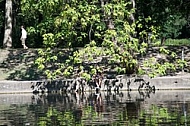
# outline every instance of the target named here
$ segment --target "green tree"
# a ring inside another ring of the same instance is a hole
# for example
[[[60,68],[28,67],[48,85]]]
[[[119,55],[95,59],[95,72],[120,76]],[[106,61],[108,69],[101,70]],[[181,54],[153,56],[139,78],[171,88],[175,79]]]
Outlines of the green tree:
[[[167,0],[169,1],[161,0],[157,0],[151,1],[153,0],[142,1],[140,0],[136,2],[137,4],[137,11],[136,16],[139,16],[143,18],[148,18],[146,17],[150,16],[152,17],[152,21],[147,23],[143,19],[141,22],[144,26],[147,25],[151,25],[151,24],[157,27],[159,27],[158,34],[159,32],[159,37],[162,38],[162,42],[163,41],[167,38],[178,38],[181,36],[186,36],[188,35],[184,32],[187,31],[188,31],[187,22],[188,24],[189,11],[188,9],[184,9],[190,4],[188,1],[176,0]],[[143,27],[143,28],[139,30],[146,29],[146,28]]]
[[[75,52],[73,54],[62,66],[64,66],[63,70],[61,69],[56,73],[62,73],[66,75],[73,73],[74,68],[71,68],[76,65],[79,66],[84,62],[88,64],[95,61],[93,57],[108,56],[112,56],[110,62],[115,63],[119,72],[124,72],[128,69],[133,69],[132,67],[136,66],[137,62],[135,57],[133,60],[133,52],[136,52],[138,49],[138,43],[137,39],[130,37],[134,31],[135,26],[134,24],[130,25],[127,21],[129,17],[134,10],[129,11],[126,9],[130,3],[127,3],[121,0],[122,1],[114,1],[109,3],[102,1],[101,2],[95,1],[90,2],[82,1],[73,1],[68,4],[66,3],[64,11],[61,12],[62,15],[57,18],[54,23],[59,26],[64,28],[59,34],[53,33],[55,34],[49,33],[43,35],[44,39],[44,45],[52,48],[57,45],[57,40],[59,36],[63,37],[69,47],[73,41],[74,43],[81,42],[87,40],[89,44],[86,45],[86,48]],[[47,61],[45,57],[42,57],[38,59],[36,63],[42,68],[47,68],[41,61]],[[44,51],[40,51],[42,54],[39,55],[44,55]],[[47,70],[48,75],[52,71]],[[77,3],[82,3],[78,6]],[[134,42],[134,48],[132,46]],[[47,48],[51,51],[52,49]],[[54,60],[58,59],[53,57],[55,58]]]
[[[58,77],[68,77],[76,74],[76,69],[80,68],[83,72],[82,76],[90,79],[90,75],[95,74],[99,70],[105,72],[115,71],[119,74],[131,74],[133,73],[148,74],[152,77],[165,74],[167,70],[171,68],[174,69],[178,66],[174,63],[177,63],[178,59],[175,54],[171,53],[176,61],[168,62],[156,62],[158,61],[151,62],[145,61],[145,64],[140,66],[139,59],[139,55],[146,53],[148,46],[147,41],[140,41],[138,37],[135,36],[136,28],[141,28],[146,26],[146,29],[139,32],[139,35],[144,37],[146,40],[148,37],[148,32],[152,32],[151,40],[155,40],[157,36],[157,28],[150,24],[151,25],[145,25],[141,23],[142,17],[139,17],[135,22],[130,20],[131,14],[135,13],[135,8],[131,7],[131,2],[127,2],[123,0],[116,0],[108,2],[94,0],[90,2],[74,0],[69,2],[63,2],[62,10],[61,8],[57,13],[53,8],[58,7],[57,2],[59,1],[48,1],[52,4],[45,5],[45,9],[41,4],[43,15],[47,15],[45,23],[40,24],[47,25],[44,30],[40,30],[43,37],[43,42],[45,49],[39,50],[39,58],[35,61],[39,69],[45,72],[48,78],[55,79]],[[68,51],[59,50],[55,49],[60,43],[64,41],[65,47],[72,47],[78,43],[82,43],[85,44],[84,48],[74,49],[69,48]],[[170,54],[168,50],[162,48],[157,51],[166,54]],[[143,19],[147,24],[153,20],[150,16]],[[151,74],[145,72],[143,69],[147,67],[152,69],[149,71]],[[54,19],[50,18],[54,12],[57,15]],[[52,10],[47,11],[48,7]]]
[[[103,10],[102,11],[101,6],[110,2],[106,1],[99,1],[94,0],[90,2],[84,1],[77,1],[80,6],[77,5],[75,0],[74,1],[46,0],[36,1],[38,0],[14,0],[12,10],[12,32],[12,39],[13,47],[19,47],[21,46],[19,38],[20,32],[20,26],[25,25],[27,29],[29,35],[27,41],[30,47],[43,47],[43,34],[53,33],[56,37],[55,41],[57,47],[82,47],[90,41],[92,40],[96,40],[96,43],[100,46],[102,42],[102,38],[97,38],[95,35],[96,31],[95,30],[97,26],[90,19],[88,15],[93,14],[97,20],[102,19],[99,25],[108,27],[108,19],[111,17],[105,17]],[[157,31],[162,38],[178,38],[189,37],[190,30],[189,29],[189,25],[190,15],[188,7],[189,7],[190,3],[189,1],[177,0],[160,0],[145,0],[147,1],[139,0],[129,0],[133,4],[128,5],[126,9],[132,9],[136,11],[136,13],[131,13],[128,19],[129,23],[136,21],[140,18],[142,20],[138,23],[144,26],[141,28],[136,28],[137,35],[144,30],[147,32],[151,32],[147,27],[154,26],[160,29]],[[3,32],[0,37],[2,41],[9,38],[8,37],[4,38],[5,26],[6,23],[5,12],[8,9],[5,9],[6,0],[1,0],[0,3],[1,8],[0,17],[1,18],[0,23],[1,32]],[[144,21],[150,16],[152,20],[148,22]],[[91,5],[85,7],[84,4]],[[92,7],[95,5],[97,7]],[[99,15],[99,18],[96,17]],[[72,11],[72,15],[70,15]],[[72,19],[70,18],[75,17]]]

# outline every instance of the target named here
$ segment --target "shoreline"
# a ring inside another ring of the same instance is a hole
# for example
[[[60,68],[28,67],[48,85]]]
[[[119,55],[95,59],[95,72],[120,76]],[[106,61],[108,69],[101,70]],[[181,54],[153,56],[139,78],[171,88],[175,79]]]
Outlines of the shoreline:
[[[38,92],[42,92],[38,89],[42,84],[43,88],[44,88],[43,84],[38,83],[37,85],[33,83],[47,81],[42,78],[44,78],[43,74],[39,73],[34,64],[34,61],[37,55],[37,49],[30,49],[26,50],[22,49],[11,49],[7,50],[3,48],[0,52],[1,57],[0,58],[0,94],[5,93],[29,93],[34,92],[37,88]],[[118,75],[123,77],[120,81],[120,82],[112,83],[115,80],[111,79],[109,80],[109,84],[104,83],[100,90],[104,91],[109,90],[113,91],[120,86],[118,90],[118,91],[133,90],[143,90],[147,90],[145,86],[154,87],[156,91],[157,90],[190,90],[190,74],[188,70],[184,70],[187,72],[182,72],[182,71],[174,76],[170,76],[156,77],[151,79],[145,76],[141,77],[130,77],[123,75]],[[44,91],[46,92],[51,91],[55,91],[55,92],[67,89],[72,84],[64,83],[58,85],[55,83],[51,85],[45,85],[45,87]],[[188,51],[190,47],[187,47],[187,48],[184,53],[185,55],[185,60],[189,61],[188,65],[189,67],[190,62],[189,58],[190,54]],[[89,86],[85,86],[86,90],[84,91],[94,91],[95,89]],[[182,49],[178,49],[174,49],[179,52],[179,57],[181,52],[179,51]],[[121,81],[123,85],[121,86],[119,85]],[[151,51],[147,53],[149,53],[152,55]],[[146,83],[145,85],[142,83]],[[66,80],[61,80],[64,81]]]
[[[146,81],[150,87],[155,87],[155,91],[158,90],[190,90],[190,74],[183,74],[185,75],[175,76],[170,76],[158,77],[150,79],[146,78],[147,77],[141,78],[140,79],[144,81],[136,81],[136,78],[123,78],[113,86],[114,79],[108,79],[109,81],[109,87],[107,84],[106,86],[105,79],[100,91],[127,91],[129,90],[132,91],[136,91],[140,90],[145,91],[150,91],[150,89],[146,89]],[[48,84],[44,85],[43,81],[39,80],[29,81],[22,81],[4,80],[0,80],[0,94],[22,93],[38,93],[45,92],[43,93],[54,92],[65,92],[69,91],[70,92],[71,90],[69,86],[73,86],[71,83],[66,85],[67,81],[71,81],[69,80],[64,80],[52,82]],[[96,89],[94,86],[93,88],[86,84],[84,92],[96,91]],[[119,83],[120,85],[120,83],[124,84],[117,90],[115,90],[115,89]],[[41,86],[43,86],[45,90],[40,90]],[[143,83],[145,84],[143,87],[139,88]],[[129,81],[130,79],[131,83],[129,85]],[[108,86],[109,88],[109,90],[108,90]]]

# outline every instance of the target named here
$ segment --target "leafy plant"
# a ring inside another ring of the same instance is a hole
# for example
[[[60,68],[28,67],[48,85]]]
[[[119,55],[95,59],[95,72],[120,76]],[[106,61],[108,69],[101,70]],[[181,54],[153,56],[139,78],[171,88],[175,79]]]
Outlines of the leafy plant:
[[[146,51],[149,47],[147,41],[141,41],[135,34],[135,29],[138,27],[142,27],[143,24],[137,20],[136,22],[130,23],[129,19],[130,15],[134,13],[134,9],[127,8],[131,3],[123,0],[108,2],[99,2],[94,0],[93,2],[80,1],[75,0],[69,3],[65,3],[62,12],[60,9],[60,15],[54,20],[50,23],[54,29],[54,33],[52,32],[43,34],[43,42],[45,49],[43,50],[39,50],[39,56],[36,62],[38,68],[45,72],[48,78],[53,79],[60,77],[72,77],[77,74],[78,68],[83,73],[82,76],[88,80],[98,71],[106,73],[111,71],[120,74],[131,74],[135,73],[144,74],[148,74],[151,78],[160,75],[165,75],[168,69],[175,70],[178,66],[173,64],[173,62],[169,62],[166,60],[163,62],[156,62],[156,59],[151,58],[147,60],[143,61],[139,60],[141,54],[146,55]],[[144,30],[139,32],[140,38],[147,40],[149,36],[149,31],[151,31],[151,35],[150,40],[153,41],[157,38],[157,29],[153,26],[145,27],[149,30]],[[60,44],[61,38],[65,41],[67,46],[69,47],[68,52],[64,52],[63,50],[57,50],[56,46]],[[87,41],[89,42],[82,48],[72,48],[72,43]],[[156,52],[166,55],[169,55],[170,51],[162,47]],[[151,17],[149,17],[144,19],[147,23],[151,21]],[[51,16],[51,13],[47,12],[42,9],[43,13],[47,13]],[[141,66],[139,62],[144,62]],[[158,45],[161,43],[157,43],[157,47]],[[175,60],[178,60],[177,56]],[[175,62],[178,63],[182,62]]]

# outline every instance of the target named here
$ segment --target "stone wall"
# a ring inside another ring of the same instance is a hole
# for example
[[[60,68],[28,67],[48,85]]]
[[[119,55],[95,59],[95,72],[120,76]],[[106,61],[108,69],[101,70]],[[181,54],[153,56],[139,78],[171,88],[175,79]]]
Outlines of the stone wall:
[[[73,92],[78,91],[87,92],[96,91],[94,92],[101,91],[106,91],[110,92],[112,91],[116,92],[125,91],[140,91],[142,90],[148,92],[154,92],[157,90],[189,90],[190,88],[190,77],[189,75],[170,77],[161,77],[150,79],[146,77],[141,77],[143,78],[137,77],[130,77],[122,76],[122,75],[115,79],[104,79],[102,83],[101,88],[97,89],[96,85],[92,82],[88,82],[84,81],[80,83],[79,84],[79,88],[77,91],[76,86],[76,82],[79,80],[71,79],[64,80],[48,81],[0,81],[0,93],[32,93],[59,92]]]

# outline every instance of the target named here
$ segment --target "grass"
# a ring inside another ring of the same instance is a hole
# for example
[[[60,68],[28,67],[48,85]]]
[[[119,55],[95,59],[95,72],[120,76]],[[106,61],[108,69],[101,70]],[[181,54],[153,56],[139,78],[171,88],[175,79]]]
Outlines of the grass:
[[[166,42],[165,40],[164,45],[169,46],[190,46],[190,39],[166,39]]]

